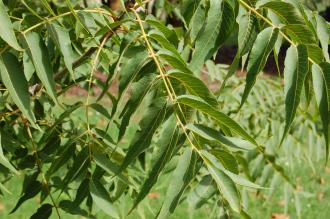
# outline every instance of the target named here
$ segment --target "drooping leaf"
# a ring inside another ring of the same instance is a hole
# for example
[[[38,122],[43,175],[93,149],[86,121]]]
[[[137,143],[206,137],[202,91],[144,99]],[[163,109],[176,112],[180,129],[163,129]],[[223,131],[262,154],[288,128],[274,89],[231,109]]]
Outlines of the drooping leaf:
[[[13,24],[12,24],[9,16],[7,13],[6,8],[2,0],[0,0],[0,24],[1,22],[0,29],[0,37],[12,47],[17,50],[22,50],[20,46],[17,41],[13,28]]]
[[[236,13],[235,11],[237,7],[237,2],[235,1],[223,1],[223,12],[221,21],[221,25],[220,29],[221,34],[219,34],[215,42],[216,46],[212,49],[210,53],[214,53],[218,50],[220,46],[222,46],[231,35],[233,31],[235,25]]]
[[[188,124],[187,126],[186,124],[186,128],[192,131],[202,137],[210,141],[214,141],[228,146],[235,150],[251,150],[255,148],[255,146],[248,141],[247,141],[233,137],[224,136],[218,131],[209,127],[199,124]]]
[[[34,197],[40,192],[42,188],[42,184],[38,181],[32,181],[27,185],[26,185],[22,195],[18,201],[16,205],[11,211],[10,213],[14,213],[24,202]]]
[[[121,96],[123,92],[127,87],[128,83],[130,83],[136,76],[140,71],[144,65],[148,62],[148,55],[144,47],[133,47],[129,49],[128,53],[131,53],[131,55],[128,55],[126,62],[124,62],[122,68],[120,72],[119,87],[119,92]],[[136,58],[132,58],[133,55]]]
[[[190,62],[189,68],[194,72],[199,72],[200,69],[205,61],[213,55],[213,49],[219,46],[215,44],[219,34],[222,22],[223,6],[223,0],[210,0],[210,8],[207,14],[207,18],[205,26],[203,32],[200,33],[196,40],[195,46],[195,50],[193,54],[191,64]]]
[[[219,154],[217,150],[214,150],[210,152],[204,151],[201,152],[204,157],[207,158],[207,161],[211,162],[211,163],[214,167],[222,172],[228,176],[235,184],[243,186],[258,189],[264,188],[254,183],[235,173],[231,171],[228,168],[230,164],[225,164],[228,166],[227,167],[222,163],[226,162],[223,157],[219,157]]]
[[[140,123],[140,129],[135,135],[132,140],[131,144],[123,162],[120,168],[120,172],[127,168],[131,163],[133,161],[137,158],[139,154],[149,147],[153,136],[155,132],[164,119],[166,110],[166,104],[162,98],[154,101]]]
[[[199,33],[203,27],[204,21],[205,23],[206,14],[206,10],[204,4],[203,6],[203,1],[200,1],[198,4],[197,8],[194,13],[189,23],[189,27],[188,29],[190,36],[191,41],[194,43]]]
[[[24,47],[27,51],[31,60],[32,60],[38,76],[41,81],[45,87],[49,96],[56,102],[57,102],[55,86],[55,82],[53,76],[53,71],[48,53],[47,49],[40,35],[34,32],[29,32],[25,35],[23,35],[23,40]]]
[[[312,70],[313,80],[313,84],[316,100],[318,105],[321,118],[323,126],[323,134],[325,139],[326,145],[326,156],[328,160],[329,152],[329,147],[330,141],[329,143],[330,129],[330,65],[328,62],[324,62],[319,65],[313,65]]]
[[[182,72],[190,74],[193,72],[189,69],[188,68],[186,64],[182,59],[181,57],[177,57],[175,54],[170,51],[166,50],[160,50],[158,53],[159,57],[160,57],[167,62],[174,68],[177,69]]]
[[[208,103],[214,107],[216,107],[218,103],[216,99],[213,94],[209,91],[208,87],[198,78],[191,74],[182,73],[180,72],[171,72],[168,76],[168,77],[177,79],[189,92],[189,93],[193,95],[198,96]]]
[[[95,179],[92,179],[89,186],[90,192],[93,199],[93,200],[98,207],[108,215],[114,218],[120,218],[118,213],[116,209],[113,205],[111,201],[110,197],[107,191],[101,183]]]
[[[79,207],[79,206],[88,195],[89,193],[89,179],[84,179],[79,186],[77,190],[76,195],[73,201],[72,202],[72,207],[75,208]]]
[[[168,218],[169,215],[174,212],[175,209],[178,204],[183,193],[195,174],[196,156],[195,152],[191,148],[187,148],[184,152],[180,157],[179,161],[176,168],[173,173],[172,181],[167,190],[164,201],[160,210],[157,216],[157,219],[163,219]]]
[[[297,108],[298,107],[303,86],[309,68],[308,63],[308,53],[306,45],[298,45],[297,47],[291,46],[288,50],[286,55],[285,64],[284,74],[285,92],[286,100],[285,98],[286,118],[286,124],[281,143],[283,141],[288,132],[296,114]]]
[[[177,35],[176,34],[174,30],[171,30],[162,23],[157,19],[150,15],[148,17],[147,15],[146,21],[148,24],[158,29],[167,39],[170,42],[174,45],[177,45],[178,41]]]
[[[66,2],[66,4],[74,16],[77,22],[77,24],[78,24],[90,35],[92,35],[92,33],[91,33],[81,17],[81,16],[78,16],[82,14],[80,13],[79,15],[77,12],[74,8],[74,6],[72,4],[70,0],[65,0]],[[83,16],[84,14],[81,15]]]
[[[9,53],[5,53],[0,56],[0,73],[2,81],[8,90],[13,100],[18,107],[26,118],[35,126],[35,122],[36,120],[31,108],[29,91],[28,84],[24,76],[23,70],[20,67],[20,65],[17,59],[13,54]]]
[[[142,73],[143,71],[144,77],[132,84],[132,89],[131,96],[121,113],[120,116],[122,119],[121,124],[119,129],[118,142],[123,137],[125,133],[131,117],[133,114],[137,109],[153,85],[156,75],[157,74],[152,74],[155,70],[155,66],[151,66],[151,68],[141,69]]]
[[[230,77],[234,75],[238,67],[239,63],[240,60],[242,56],[249,52],[252,47],[254,42],[256,39],[258,34],[257,29],[257,20],[253,14],[251,13],[253,12],[248,12],[240,17],[238,24],[239,24],[238,33],[238,50],[236,55],[231,65],[230,66],[228,71],[224,82],[222,83],[221,88],[224,88],[226,82]]]
[[[4,166],[14,173],[17,174],[18,174],[18,172],[8,160],[3,153],[2,142],[2,136],[0,131],[0,164]]]
[[[113,176],[118,172],[120,167],[103,154],[93,152],[93,158],[96,164],[104,170],[105,172],[111,176]],[[121,173],[116,176],[125,183],[129,185],[131,185],[127,176]]]
[[[247,68],[246,85],[242,98],[240,107],[244,104],[246,100],[256,81],[257,76],[263,69],[270,53],[272,51],[277,39],[279,33],[279,29],[270,27],[263,30],[263,31],[259,33],[251,51],[249,61]]]
[[[99,113],[103,116],[109,120],[111,120],[111,116],[106,108],[100,104],[96,103],[93,103],[88,106],[90,107],[94,110]]]
[[[60,208],[64,211],[70,214],[75,215],[79,215],[85,217],[90,217],[90,215],[87,211],[82,209],[78,207],[72,207],[72,202],[68,200],[61,200],[59,204],[59,208]]]
[[[161,145],[162,149],[160,153],[149,174],[148,177],[143,184],[137,197],[134,202],[134,204],[132,208],[133,209],[141,202],[150,191],[151,189],[157,181],[160,174],[163,169],[167,163],[172,157],[174,152],[177,145],[179,135],[175,119],[175,117],[173,117],[167,126],[162,134],[162,136],[164,140],[160,140]]]
[[[50,204],[44,204],[29,218],[32,219],[47,219],[51,216],[52,212],[52,210],[53,206]]]
[[[200,111],[209,116],[219,123],[223,125],[242,137],[249,141],[253,144],[257,146],[259,146],[258,145],[254,138],[249,135],[241,126],[228,116],[227,115],[223,113],[218,111],[207,103],[201,99],[195,96],[187,95],[182,95],[177,98],[177,101],[182,104],[187,105],[191,107]]]
[[[286,24],[304,24],[304,20],[303,19],[300,15],[299,12],[295,6],[289,3],[281,1],[277,1],[273,0],[274,1],[270,1],[258,7],[263,8],[267,8],[271,10]]]
[[[287,25],[286,25],[282,28],[283,32],[287,33],[290,37],[293,42],[299,44],[315,44],[316,42],[313,32],[305,25],[301,24],[289,24]]]
[[[75,179],[82,171],[86,171],[86,167],[88,166],[89,162],[88,148],[86,147],[79,152],[79,153],[75,159],[74,163],[65,176],[63,180],[64,185],[63,183],[62,191],[66,189],[69,183]]]
[[[323,54],[327,62],[328,61],[329,63],[329,55],[328,48],[329,44],[330,32],[329,27],[328,27],[324,18],[319,15],[315,15],[316,23],[317,34],[320,41],[321,47],[322,45]]]
[[[253,12],[249,12],[240,17],[239,23],[238,38],[238,44],[240,55],[241,56],[245,55],[252,48],[253,44],[257,37],[257,22],[256,17],[251,13]]]
[[[32,61],[28,55],[29,54],[25,51],[24,50],[23,57],[23,63],[24,73],[27,81],[30,81],[31,77],[32,77],[34,72],[35,72],[35,69],[33,64]]]
[[[200,208],[203,204],[207,203],[212,196],[216,193],[217,189],[211,176],[209,175],[205,175],[207,176],[204,176],[195,188],[191,191],[187,197],[187,200],[189,204],[189,207],[193,210]]]
[[[64,58],[64,62],[68,70],[73,78],[75,79],[72,65],[75,60],[75,55],[72,48],[70,36],[68,30],[54,23],[47,25],[48,31],[49,32],[52,39],[56,44],[56,45],[60,51],[61,51]]]
[[[240,212],[241,206],[240,199],[240,195],[238,189],[237,189],[235,184],[229,176],[215,166],[214,165],[207,155],[208,154],[204,154],[204,159],[206,162],[207,167],[209,171],[216,183],[220,191],[228,202],[230,206],[234,211],[239,212]]]
[[[324,57],[322,49],[317,45],[315,44],[309,44],[308,46],[307,44],[308,55],[311,60],[317,64],[318,64],[324,61]]]
[[[221,163],[224,167],[225,168],[229,170],[229,171],[235,173],[233,174],[237,174],[239,173],[237,160],[236,159],[234,155],[227,151],[226,150],[216,149],[217,150],[212,150],[211,152]]]

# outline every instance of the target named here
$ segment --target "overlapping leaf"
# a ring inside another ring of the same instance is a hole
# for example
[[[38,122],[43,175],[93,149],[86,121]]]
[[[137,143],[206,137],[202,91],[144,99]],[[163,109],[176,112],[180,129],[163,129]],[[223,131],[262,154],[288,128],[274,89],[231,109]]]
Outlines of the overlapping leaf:
[[[254,145],[258,145],[254,138],[249,135],[241,126],[228,116],[225,114],[220,112],[215,109],[210,105],[201,99],[195,96],[187,95],[183,95],[178,97],[177,101],[182,104],[187,105],[209,116],[219,123],[223,125],[237,134],[249,141]]]
[[[285,101],[286,111],[286,123],[284,133],[282,138],[282,142],[285,137],[289,131],[291,125],[294,119],[300,100],[300,98],[305,78],[308,72],[309,67],[308,60],[308,53],[306,45],[299,45],[296,47],[292,46],[288,49],[285,61],[285,68],[284,72],[285,82],[285,93],[286,97]]]
[[[30,58],[33,62],[37,74],[39,78],[45,87],[49,96],[56,102],[57,102],[55,87],[55,82],[53,76],[53,71],[48,53],[46,46],[43,41],[39,34],[32,32],[26,33],[28,34],[22,36],[23,40],[24,47],[28,52]]]
[[[0,37],[5,41],[12,47],[17,50],[21,50],[21,48],[17,41],[16,37],[14,32],[13,25],[7,12],[4,4],[2,0],[0,0],[0,24],[1,22],[0,29]]]
[[[247,98],[254,85],[257,78],[257,76],[263,69],[270,53],[272,51],[277,39],[279,33],[279,29],[270,27],[268,27],[261,32],[259,33],[251,51],[249,61],[247,68],[246,85],[242,98],[241,102],[241,106],[243,105]]]
[[[36,120],[31,108],[30,97],[28,89],[28,84],[25,79],[23,70],[20,67],[19,61],[18,61],[17,57],[10,53],[6,53],[0,56],[0,73],[2,81],[8,90],[15,103],[19,108],[22,112],[25,117],[34,125]]]
[[[323,134],[325,138],[326,146],[326,155],[328,158],[329,152],[329,147],[330,141],[329,143],[330,129],[330,64],[326,62],[325,62],[318,65],[313,65],[312,69],[313,79],[314,89],[316,100],[318,104],[320,114],[323,126]]]

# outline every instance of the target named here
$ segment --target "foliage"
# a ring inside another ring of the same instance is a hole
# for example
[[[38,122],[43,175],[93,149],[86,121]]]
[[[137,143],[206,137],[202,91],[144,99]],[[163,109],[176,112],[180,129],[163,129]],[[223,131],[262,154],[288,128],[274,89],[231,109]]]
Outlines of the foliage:
[[[328,157],[330,100],[329,81],[330,67],[328,50],[329,38],[329,27],[325,20],[296,1],[210,0],[152,1],[121,2],[121,6],[115,10],[94,2],[64,1],[0,1],[0,68],[1,170],[3,183],[16,174],[24,174],[21,196],[12,212],[13,213],[26,201],[38,195],[41,203],[39,208],[31,218],[49,217],[54,212],[60,219],[62,211],[75,215],[93,217],[99,208],[112,218],[121,218],[133,211],[152,189],[162,175],[171,175],[171,180],[162,205],[156,214],[156,218],[167,218],[181,202],[187,200],[193,210],[199,207],[206,201],[217,207],[216,215],[239,215],[244,218],[249,218],[244,198],[247,189],[262,190],[268,187],[275,187],[281,180],[297,201],[300,195],[296,185],[282,164],[287,160],[306,153],[305,142],[310,141],[324,146]],[[284,109],[279,85],[269,80],[258,80],[270,54],[273,53],[277,64],[279,51],[288,45],[284,74]],[[238,51],[225,76],[221,75],[211,59],[232,35],[238,41]],[[87,91],[84,100],[67,104],[63,100],[63,96],[71,87],[79,87]],[[200,77],[206,63],[210,77],[221,83],[221,88],[211,91]],[[234,74],[240,63],[247,72],[245,88],[235,82]],[[134,202],[129,211],[120,212],[118,207],[128,198]],[[84,110],[84,116],[79,118],[72,116],[79,110]],[[96,111],[100,117],[94,122],[90,115]],[[288,150],[286,156],[279,154],[279,147]],[[304,133],[309,137],[296,139],[297,133]],[[127,143],[127,135],[133,132],[134,136]],[[206,192],[200,197],[195,194],[201,190]],[[6,188],[1,184],[1,191],[5,194]],[[319,135],[320,129],[323,136],[322,141]]]

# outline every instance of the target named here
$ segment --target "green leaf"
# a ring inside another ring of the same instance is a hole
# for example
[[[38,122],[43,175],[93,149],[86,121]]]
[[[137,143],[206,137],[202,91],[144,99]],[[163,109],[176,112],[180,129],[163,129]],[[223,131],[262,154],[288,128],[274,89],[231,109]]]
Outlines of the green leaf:
[[[315,44],[310,44],[308,45],[307,46],[308,54],[309,58],[313,60],[313,62],[317,63],[318,64],[324,61],[324,57],[323,52],[321,48]]]
[[[209,127],[199,124],[189,124],[185,126],[187,129],[192,131],[205,139],[210,141],[214,141],[228,146],[232,149],[237,150],[250,150],[255,149],[255,146],[249,142],[238,138],[232,137],[224,136],[218,131]]]
[[[171,179],[172,179],[170,184],[168,187],[163,204],[157,216],[157,219],[166,219],[172,213],[173,213],[180,200],[181,197],[186,188],[194,176],[196,171],[195,168],[197,158],[195,152],[191,148],[187,148],[184,152],[180,157],[177,166],[172,175]]]
[[[219,149],[215,149],[217,150],[212,150],[211,152],[221,163],[224,167],[225,168],[231,172],[237,174],[239,173],[237,160],[236,160],[235,156],[230,153],[230,152],[223,150]]]
[[[148,15],[145,21],[150,25],[156,28],[164,35],[166,39],[174,45],[177,45],[179,41],[178,40],[177,36],[174,30],[171,30],[162,23],[157,19],[154,17],[150,15]]]
[[[223,195],[223,196],[228,202],[230,206],[234,211],[239,212],[240,212],[241,206],[240,199],[240,195],[238,189],[237,189],[235,184],[231,178],[225,173],[214,165],[211,160],[208,159],[210,158],[207,153],[203,153],[204,160],[206,161],[206,164],[209,171],[216,183],[220,191]]]
[[[324,62],[319,65],[313,65],[312,70],[313,80],[313,84],[316,100],[318,105],[321,118],[323,126],[323,134],[325,139],[326,145],[326,157],[328,161],[329,152],[329,148],[330,126],[330,65],[328,62]]]
[[[28,55],[29,54],[25,51],[24,50],[23,57],[23,63],[24,73],[27,81],[31,81],[30,80],[32,77],[35,71],[34,65],[33,65],[32,61]]]
[[[79,206],[88,195],[89,193],[89,179],[84,179],[79,186],[77,190],[75,198],[72,202],[72,208],[76,208],[79,207]]]
[[[67,5],[70,11],[71,11],[75,18],[78,24],[90,35],[92,35],[92,34],[86,26],[85,24],[79,15],[74,8],[70,0],[64,0],[66,1],[66,5]],[[84,15],[83,13],[82,15]]]
[[[305,25],[299,24],[287,24],[289,25],[285,25],[282,29],[283,32],[289,35],[293,42],[300,44],[315,44],[316,42],[313,32]]]
[[[193,95],[198,96],[208,103],[214,107],[218,105],[217,101],[214,95],[210,92],[208,88],[204,83],[203,81],[191,74],[189,74],[178,72],[172,72],[167,75],[168,77],[177,79],[189,92],[189,93]]]
[[[182,59],[180,54],[177,50],[175,46],[169,42],[166,38],[159,34],[155,33],[151,33],[150,32],[149,37],[153,39],[158,43],[162,46],[161,47],[165,49],[170,51],[171,52],[181,61]]]
[[[167,62],[173,67],[185,73],[192,74],[192,72],[187,66],[187,65],[182,58],[182,57],[177,55],[177,52],[173,52],[169,50],[163,49],[161,49],[157,54],[163,59]]]
[[[244,104],[256,81],[257,77],[257,76],[263,69],[270,53],[272,51],[277,39],[279,33],[279,29],[270,27],[263,30],[263,31],[259,33],[251,51],[249,61],[247,68],[246,85],[242,98],[240,108]]]
[[[289,131],[291,125],[294,119],[300,100],[300,98],[304,82],[309,69],[308,62],[308,53],[306,45],[298,45],[297,47],[293,46],[290,47],[287,52],[285,62],[284,77],[284,81],[285,87],[284,85],[286,100],[285,98],[286,118],[286,124],[281,143],[282,143],[285,137]]]
[[[238,33],[238,51],[234,59],[234,60],[229,69],[224,82],[222,83],[221,88],[224,88],[225,85],[227,80],[236,73],[236,71],[239,65],[240,58],[251,50],[252,46],[256,39],[258,34],[257,29],[257,20],[253,14],[251,13],[253,12],[248,12],[240,17],[238,24],[239,24]]]
[[[147,52],[145,48],[141,46],[137,46],[139,47],[133,47],[129,48],[127,52],[132,54],[133,55],[134,53],[134,56],[128,56],[126,62],[123,63],[120,73],[119,84],[119,92],[120,96],[122,95],[124,90],[126,89],[128,84],[133,80],[134,80],[137,75],[140,71],[149,61]]]
[[[140,123],[140,129],[135,135],[132,140],[131,144],[123,162],[120,168],[120,172],[126,169],[131,162],[135,160],[138,156],[140,154],[149,147],[153,136],[159,126],[163,121],[166,111],[166,104],[163,98],[159,98],[154,101],[149,109]]]
[[[86,171],[87,167],[89,164],[88,147],[84,147],[79,153],[75,159],[73,164],[65,176],[63,180],[64,185],[63,183],[62,191],[66,189],[69,183],[78,177],[78,176],[82,171]]]
[[[177,101],[182,104],[187,105],[202,112],[217,121],[218,123],[223,125],[250,142],[255,145],[258,146],[258,145],[254,138],[249,135],[241,126],[228,116],[227,115],[223,113],[218,111],[207,103],[198,97],[189,95],[182,95],[177,98]]]
[[[328,61],[329,63],[329,54],[328,50],[330,34],[330,31],[324,18],[319,15],[315,15],[316,20],[317,32],[318,37],[320,41],[321,47],[322,45],[323,54],[327,62]]]
[[[212,151],[212,154],[206,151],[201,151],[202,155],[206,157],[209,162],[217,169],[221,171],[229,177],[235,184],[243,186],[258,189],[264,188],[244,178],[239,175],[234,173],[224,166],[224,164],[222,163],[226,162],[224,159],[224,157],[219,157],[222,155],[219,155],[219,151],[215,150]],[[227,164],[227,167],[228,167],[229,164]]]
[[[25,35],[23,35],[23,42],[24,46],[28,53],[30,58],[33,62],[37,74],[39,78],[45,87],[49,96],[57,103],[55,86],[55,82],[53,76],[53,71],[48,53],[46,46],[43,41],[41,37],[37,33],[33,32],[30,32]]]
[[[213,55],[215,48],[218,48],[218,45],[216,45],[216,40],[217,40],[222,22],[223,6],[223,0],[210,0],[210,8],[207,15],[207,20],[203,31],[199,34],[195,44],[195,50],[193,54],[191,63],[190,63],[189,67],[193,72],[198,73],[205,61]]]
[[[217,189],[211,176],[209,175],[205,175],[195,188],[191,191],[187,197],[187,201],[189,204],[190,209],[193,210],[200,208],[203,204],[207,203],[212,196],[216,193]]]
[[[221,34],[219,34],[216,40],[216,45],[211,51],[212,55],[213,54],[218,50],[220,46],[222,46],[231,35],[235,26],[236,21],[236,17],[235,10],[237,2],[235,1],[223,1],[223,12],[221,20],[221,25],[220,30]]]
[[[238,45],[240,53],[240,56],[242,56],[249,52],[252,47],[254,42],[256,39],[258,34],[257,31],[257,20],[253,14],[251,13],[253,12],[249,12],[240,17],[239,21],[238,40]]]
[[[58,48],[62,53],[64,60],[64,62],[66,66],[72,77],[73,79],[74,77],[75,79],[72,65],[75,60],[75,55],[72,48],[70,36],[68,30],[54,23],[50,24],[48,24],[47,27],[49,33],[52,39],[56,44]]]
[[[0,37],[12,47],[17,50],[22,50],[22,49],[18,43],[13,29],[13,25],[11,22],[9,15],[7,14],[5,5],[4,5],[2,0],[0,0],[0,24],[1,22],[0,29]]]
[[[15,207],[11,210],[10,214],[14,212],[26,201],[34,197],[41,191],[42,187],[42,183],[41,183],[38,181],[31,181],[27,186],[26,184],[25,190],[24,188],[23,194],[18,201]]]
[[[15,103],[21,111],[26,118],[35,126],[35,122],[36,120],[31,108],[30,97],[28,89],[28,84],[24,76],[24,72],[20,67],[20,63],[14,55],[10,53],[5,53],[0,56],[0,73],[2,81],[8,90],[10,95]]]
[[[33,214],[30,218],[31,219],[47,219],[51,216],[52,212],[52,208],[54,207],[50,204],[44,204],[39,208],[38,208],[37,212]]]
[[[103,116],[109,120],[111,120],[111,116],[108,111],[105,107],[97,103],[93,103],[88,106],[90,107],[94,110],[99,113]]]
[[[8,160],[4,155],[3,152],[2,146],[2,142],[1,131],[0,134],[0,164],[4,166],[14,173],[17,174],[18,174],[18,172]]]
[[[286,24],[304,24],[304,20],[303,19],[300,15],[299,12],[294,5],[281,1],[271,1],[258,7],[263,8],[267,8],[271,10]]]
[[[112,203],[109,195],[108,192],[100,182],[95,179],[92,179],[90,182],[90,192],[93,199],[93,200],[98,207],[108,215],[115,218],[120,218],[118,213],[116,209],[113,205]]]
[[[124,135],[126,131],[126,129],[129,124],[131,117],[138,108],[149,91],[154,84],[154,81],[157,75],[152,73],[156,72],[155,71],[155,65],[153,65],[149,67],[151,68],[146,68],[141,70],[144,76],[139,80],[132,84],[132,89],[131,96],[121,113],[119,118],[122,118],[121,123],[119,130],[118,140],[119,142]]]
[[[118,173],[120,167],[103,154],[93,151],[93,159],[98,166],[102,168],[105,172],[111,176],[113,176],[117,173]],[[132,185],[129,181],[128,177],[125,175],[121,173],[122,174],[118,174],[117,176],[120,180],[128,185]]]
[[[72,202],[68,200],[63,200],[59,202],[59,208],[60,208],[64,211],[70,214],[75,215],[79,215],[87,218],[90,217],[90,214],[86,211],[78,207],[72,207]]]
[[[171,120],[175,122],[169,122],[161,136],[164,137],[165,141],[161,141],[162,145],[159,146],[163,148],[162,149],[156,161],[153,165],[150,172],[148,177],[143,184],[136,199],[135,198],[134,204],[131,210],[133,210],[145,197],[150,191],[157,181],[159,176],[161,172],[165,166],[170,160],[171,159],[176,148],[179,136],[178,129],[177,129],[175,117]]]
[[[189,23],[189,27],[188,29],[190,36],[191,41],[194,42],[198,36],[199,33],[202,29],[205,21],[206,15],[206,10],[204,4],[203,6],[203,1],[200,1],[198,4],[197,8],[194,13]]]

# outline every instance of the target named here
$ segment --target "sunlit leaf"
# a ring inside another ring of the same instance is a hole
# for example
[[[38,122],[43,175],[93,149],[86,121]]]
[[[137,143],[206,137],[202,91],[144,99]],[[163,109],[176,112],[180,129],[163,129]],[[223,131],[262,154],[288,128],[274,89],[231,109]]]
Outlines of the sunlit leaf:
[[[299,104],[303,85],[309,68],[308,63],[308,52],[306,46],[302,45],[296,46],[298,47],[292,46],[288,49],[285,61],[284,77],[285,83],[285,92],[286,98],[285,102],[286,110],[286,123],[284,133],[282,139],[282,143],[289,130],[291,125],[293,121],[296,114],[297,108]]]
[[[13,24],[12,24],[9,16],[7,13],[6,8],[2,0],[0,0],[0,24],[1,22],[0,29],[0,37],[5,41],[12,47],[17,50],[22,50],[20,46],[17,41],[13,28]]]
[[[30,122],[34,125],[36,120],[31,108],[30,97],[28,89],[28,84],[25,79],[23,71],[20,67],[20,65],[17,59],[12,53],[6,53],[0,56],[0,74],[3,82],[6,87],[10,93],[15,103]]]

